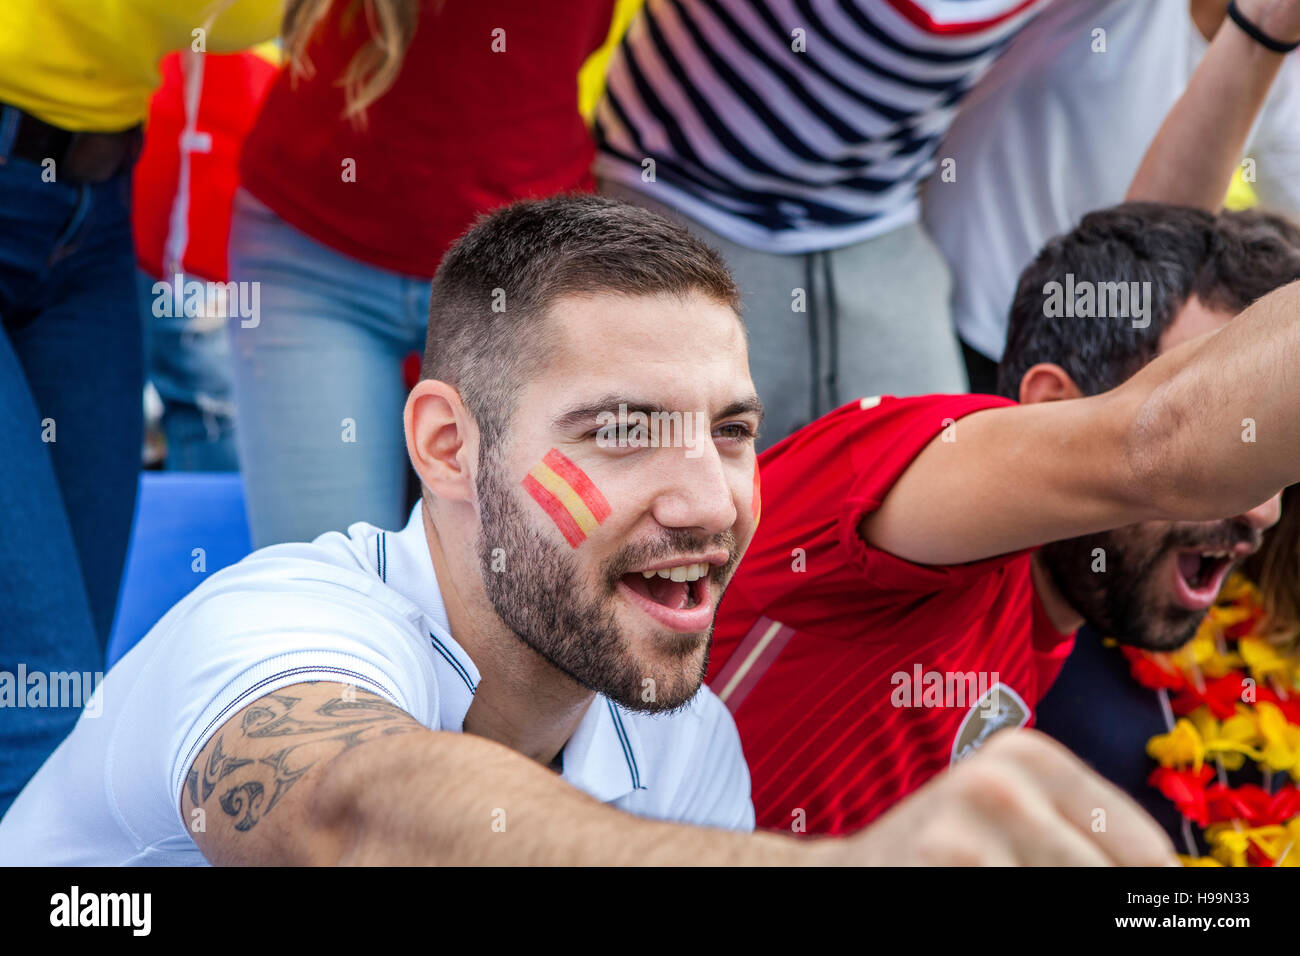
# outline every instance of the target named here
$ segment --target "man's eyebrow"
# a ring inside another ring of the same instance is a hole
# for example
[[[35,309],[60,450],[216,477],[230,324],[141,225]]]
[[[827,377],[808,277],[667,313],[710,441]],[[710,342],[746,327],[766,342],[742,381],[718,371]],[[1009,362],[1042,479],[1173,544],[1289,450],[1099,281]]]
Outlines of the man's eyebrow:
[[[758,396],[754,394],[744,399],[731,403],[719,412],[716,418],[724,418],[746,414],[756,414],[760,425],[765,417],[765,410],[763,404]]]
[[[657,403],[636,400],[610,393],[592,402],[568,408],[553,419],[553,424],[557,429],[565,431],[595,422],[601,414],[610,414],[617,415],[621,404],[626,405],[628,412],[640,411],[648,414],[663,411],[663,407]]]
[[[593,423],[603,414],[617,415],[621,405],[626,407],[627,413],[640,412],[648,416],[671,412],[661,403],[608,394],[597,400],[568,408],[554,418],[553,424],[556,429],[565,431]],[[755,394],[729,404],[713,417],[717,419],[743,414],[756,414],[761,422],[765,414],[761,400]]]

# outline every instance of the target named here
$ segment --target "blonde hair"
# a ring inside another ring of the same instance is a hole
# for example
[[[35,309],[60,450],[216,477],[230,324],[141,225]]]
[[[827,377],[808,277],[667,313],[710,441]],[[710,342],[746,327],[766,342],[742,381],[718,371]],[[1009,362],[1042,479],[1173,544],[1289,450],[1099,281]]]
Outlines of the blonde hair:
[[[368,41],[354,56],[336,83],[345,89],[344,117],[364,126],[366,109],[391,88],[401,69],[416,28],[420,0],[351,0],[343,15],[345,28],[360,10],[364,13],[370,36]],[[315,71],[306,54],[307,46],[335,0],[286,0],[283,24],[283,38],[292,78],[311,77]],[[435,13],[440,11],[444,0],[432,0],[431,7]]]
[[[1284,491],[1281,517],[1278,523],[1267,532],[1261,549],[1249,558],[1243,569],[1259,588],[1266,617],[1265,631],[1274,644],[1294,644],[1300,635],[1300,485],[1292,485]]]

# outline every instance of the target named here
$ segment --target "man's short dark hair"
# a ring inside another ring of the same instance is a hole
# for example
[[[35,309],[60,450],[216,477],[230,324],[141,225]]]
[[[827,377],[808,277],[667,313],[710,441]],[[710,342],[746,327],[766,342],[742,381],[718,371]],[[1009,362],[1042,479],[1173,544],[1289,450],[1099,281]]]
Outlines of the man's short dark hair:
[[[543,361],[553,340],[545,316],[560,296],[609,293],[640,296],[700,294],[740,312],[740,299],[732,277],[720,255],[681,226],[643,208],[606,198],[584,195],[517,202],[482,217],[449,248],[433,280],[427,338],[420,378],[444,381],[455,386],[479,426],[483,449],[493,446],[505,432],[521,386]],[[617,336],[617,317],[611,317],[610,336]],[[593,355],[598,357],[602,343],[592,341]]]
[[[1160,338],[1192,295],[1208,306],[1236,314],[1272,290],[1300,277],[1300,229],[1287,219],[1258,211],[1211,213],[1203,210],[1164,204],[1132,202],[1087,214],[1072,232],[1052,239],[1022,273],[1011,309],[1006,349],[999,367],[998,392],[1017,400],[1023,375],[1037,363],[1054,363],[1064,368],[1084,394],[1097,394],[1119,385],[1157,355]],[[1087,281],[1097,288],[1109,283],[1150,282],[1146,328],[1135,328],[1131,316],[1086,318],[1047,313],[1048,283],[1065,283],[1069,274],[1075,286]]]

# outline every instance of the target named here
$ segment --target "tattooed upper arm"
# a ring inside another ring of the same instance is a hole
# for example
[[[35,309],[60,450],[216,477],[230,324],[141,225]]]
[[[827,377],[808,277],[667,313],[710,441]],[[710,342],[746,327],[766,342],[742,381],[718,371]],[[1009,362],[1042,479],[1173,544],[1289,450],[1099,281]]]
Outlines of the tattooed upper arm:
[[[329,760],[352,748],[380,737],[425,729],[411,715],[371,692],[340,683],[315,682],[291,685],[256,700],[225,722],[208,740],[190,768],[181,798],[181,811],[199,848],[212,863],[281,864],[308,862],[316,858],[310,841],[327,838],[310,815],[310,796]]]

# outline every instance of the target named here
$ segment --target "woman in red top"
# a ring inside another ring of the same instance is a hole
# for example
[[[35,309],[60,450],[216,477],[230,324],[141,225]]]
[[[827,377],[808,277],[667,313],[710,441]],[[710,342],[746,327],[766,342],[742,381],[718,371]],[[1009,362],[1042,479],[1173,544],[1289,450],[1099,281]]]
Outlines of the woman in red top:
[[[447,246],[479,213],[516,199],[590,188],[591,139],[578,110],[578,70],[609,32],[614,0],[584,0],[557,7],[530,0],[367,0],[289,0],[285,43],[294,64],[277,79],[244,149],[230,245],[231,274],[257,303],[254,315],[232,322],[239,443],[254,547],[313,537],[364,519],[385,528],[404,524],[407,465],[401,421],[405,392],[400,363],[424,345],[430,280]]]

